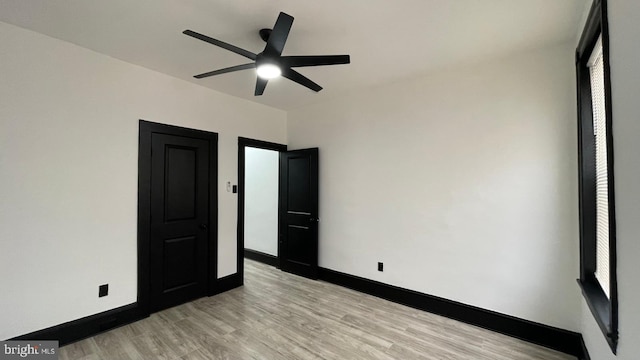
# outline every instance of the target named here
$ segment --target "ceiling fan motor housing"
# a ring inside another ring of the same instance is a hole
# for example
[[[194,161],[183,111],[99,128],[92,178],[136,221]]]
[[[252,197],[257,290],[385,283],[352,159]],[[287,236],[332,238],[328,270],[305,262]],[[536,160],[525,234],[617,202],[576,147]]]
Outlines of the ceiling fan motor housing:
[[[259,66],[265,64],[271,64],[279,66],[281,66],[280,61],[278,61],[278,57],[264,55],[264,53],[260,53],[256,55],[256,66]]]

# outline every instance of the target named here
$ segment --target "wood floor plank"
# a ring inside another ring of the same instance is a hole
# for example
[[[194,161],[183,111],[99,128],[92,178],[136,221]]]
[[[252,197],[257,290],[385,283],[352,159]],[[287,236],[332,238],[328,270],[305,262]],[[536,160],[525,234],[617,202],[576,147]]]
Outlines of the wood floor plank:
[[[143,360],[150,360],[154,359],[161,360],[171,360],[177,358],[180,354],[177,352],[169,345],[164,342],[160,334],[149,332],[132,339],[135,348],[142,357]]]
[[[92,338],[98,346],[100,351],[99,352],[100,356],[104,359],[142,360],[143,356],[138,351],[135,347],[130,338],[125,335],[127,333],[120,328],[101,334],[97,335]]]
[[[100,351],[98,346],[95,342],[93,338],[89,338],[68,345],[61,348],[59,354],[60,360],[82,359],[94,357],[95,358],[100,358],[99,353]]]
[[[299,277],[253,261],[245,260],[245,286],[212,297],[204,298],[153,314],[148,318],[64,347],[60,349],[60,360],[160,359],[173,360],[265,360],[359,360],[570,360],[574,357],[467,324],[384,300],[331,284]]]

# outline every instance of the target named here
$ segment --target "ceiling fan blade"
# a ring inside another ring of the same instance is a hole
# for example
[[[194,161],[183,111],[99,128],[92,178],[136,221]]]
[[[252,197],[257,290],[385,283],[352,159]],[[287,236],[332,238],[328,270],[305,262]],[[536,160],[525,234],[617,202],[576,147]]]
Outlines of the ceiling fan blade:
[[[261,96],[264,92],[265,89],[268,82],[268,80],[260,77],[257,77],[256,86],[254,94],[254,96]]]
[[[297,83],[306,87],[318,93],[323,88],[321,86],[299,73],[292,69],[288,68],[282,70],[282,76]]]
[[[291,28],[293,23],[294,18],[286,13],[280,12],[278,18],[270,35],[264,50],[263,54],[270,57],[275,57],[280,56],[283,50]]]
[[[207,36],[190,30],[186,30],[182,33],[195,38],[209,43],[220,47],[240,55],[248,58],[252,60],[256,60],[257,55],[251,52],[227,43]]]
[[[195,75],[194,78],[200,79],[208,77],[222,74],[237,71],[255,68],[255,63],[247,63],[249,64],[244,64],[230,67],[217,70],[208,72],[201,74]]]
[[[350,55],[328,55],[326,56],[285,56],[280,58],[282,64],[289,67],[297,67],[320,66],[328,65],[349,64],[350,62]]]

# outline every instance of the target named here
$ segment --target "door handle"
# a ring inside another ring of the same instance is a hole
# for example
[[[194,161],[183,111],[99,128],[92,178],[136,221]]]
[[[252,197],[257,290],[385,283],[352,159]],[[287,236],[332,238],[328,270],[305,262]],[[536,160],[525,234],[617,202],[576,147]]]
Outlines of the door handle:
[[[208,225],[203,223],[204,224],[200,224],[199,227],[202,230],[206,230],[208,229]]]
[[[311,222],[319,222],[319,220],[320,219],[316,218],[311,217],[309,220]]]

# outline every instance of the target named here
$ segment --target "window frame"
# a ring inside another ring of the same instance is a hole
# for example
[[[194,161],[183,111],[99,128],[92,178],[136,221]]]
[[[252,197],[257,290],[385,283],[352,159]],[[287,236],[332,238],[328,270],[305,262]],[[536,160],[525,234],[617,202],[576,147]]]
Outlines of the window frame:
[[[618,339],[618,296],[616,266],[617,261],[616,244],[614,173],[611,84],[609,61],[609,36],[607,18],[607,0],[594,0],[576,51],[576,73],[578,118],[579,201],[580,229],[580,277],[578,281],[587,304],[601,329],[613,353],[616,354]],[[596,176],[595,139],[594,134],[590,74],[588,61],[600,35],[602,40],[602,51],[604,67],[604,82],[606,127],[609,221],[609,263],[610,282],[609,297],[607,297],[595,275],[597,243],[596,228],[597,219],[596,208]]]

